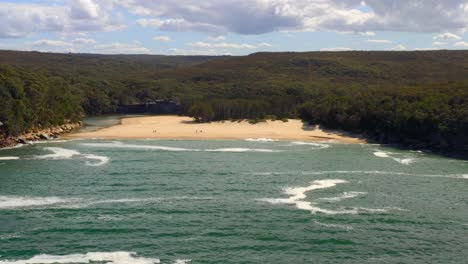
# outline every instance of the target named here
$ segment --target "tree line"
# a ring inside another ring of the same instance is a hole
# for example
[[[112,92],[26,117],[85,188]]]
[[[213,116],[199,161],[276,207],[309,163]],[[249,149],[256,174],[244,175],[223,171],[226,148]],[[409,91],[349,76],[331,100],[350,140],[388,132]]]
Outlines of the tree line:
[[[307,122],[333,128],[362,133],[380,142],[393,143],[435,149],[468,151],[468,51],[463,51],[416,52],[260,53],[242,57],[189,57],[52,54],[12,52],[0,52],[0,102],[0,118],[2,133],[6,135],[18,135],[34,127],[58,124],[67,120],[80,120],[83,116],[115,113],[120,105],[159,99],[175,100],[181,103],[180,114],[193,116],[199,122],[246,119],[257,121],[270,118],[277,119],[300,118]]]

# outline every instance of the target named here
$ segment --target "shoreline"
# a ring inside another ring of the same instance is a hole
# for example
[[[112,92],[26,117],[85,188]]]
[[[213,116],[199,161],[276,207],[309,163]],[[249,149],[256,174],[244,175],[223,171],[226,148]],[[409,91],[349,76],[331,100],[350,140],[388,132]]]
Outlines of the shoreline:
[[[225,121],[206,123],[195,123],[192,118],[181,116],[145,116],[143,117],[132,117],[128,118],[124,117],[120,119],[120,124],[102,128],[96,131],[90,132],[79,132],[67,134],[63,136],[64,138],[75,139],[79,138],[84,139],[96,139],[94,138],[115,140],[120,139],[150,139],[173,140],[243,140],[247,139],[282,140],[300,140],[313,142],[334,141],[353,144],[368,143],[368,141],[362,137],[355,135],[350,135],[341,131],[323,130],[316,126],[310,126],[306,125],[300,120],[292,119],[287,122],[279,121],[268,121],[251,125],[248,121]]]
[[[59,138],[59,136],[63,136],[71,133],[82,126],[82,121],[77,123],[68,123],[63,125],[53,126],[48,128],[40,129],[35,128],[30,132],[22,134],[19,136],[12,136],[5,138],[0,139],[0,149],[5,149],[14,148],[20,145],[27,145],[31,143],[41,141],[45,141]]]

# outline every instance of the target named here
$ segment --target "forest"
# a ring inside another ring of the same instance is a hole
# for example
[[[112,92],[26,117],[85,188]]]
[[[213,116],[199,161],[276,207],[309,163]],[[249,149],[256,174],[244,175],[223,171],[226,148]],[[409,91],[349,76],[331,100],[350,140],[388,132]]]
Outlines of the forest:
[[[60,54],[32,52],[0,51],[0,130],[4,137],[23,133],[34,127],[41,127],[79,120],[85,116],[114,113],[120,105],[159,99],[177,100],[181,103],[181,115],[190,115],[200,122],[234,119],[248,119],[258,123],[265,119],[300,118],[312,124],[319,124],[325,127],[360,133],[379,142],[400,144],[404,146],[445,151],[468,152],[468,51],[423,51],[403,52],[377,51],[278,53],[258,53],[242,57],[126,55]]]

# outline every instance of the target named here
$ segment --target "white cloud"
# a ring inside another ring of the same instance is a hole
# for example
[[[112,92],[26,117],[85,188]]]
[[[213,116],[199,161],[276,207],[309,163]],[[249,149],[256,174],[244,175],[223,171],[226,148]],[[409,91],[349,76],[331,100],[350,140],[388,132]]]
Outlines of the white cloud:
[[[434,46],[443,46],[447,45],[447,42],[444,42],[436,41],[431,44]]]
[[[366,32],[358,32],[357,34],[361,36],[373,37],[377,35],[376,34],[375,32],[368,31]]]
[[[227,0],[222,1],[218,0],[155,0],[151,1],[143,0],[118,0],[119,4],[131,12],[146,17],[138,22],[142,25],[151,26],[161,30],[176,31],[193,31],[206,32],[212,34],[223,34],[229,32],[241,34],[259,34],[277,31],[310,30],[315,31],[322,30],[358,32],[391,31],[422,32],[433,32],[456,31],[468,28],[468,5],[467,0],[416,0],[396,1],[369,0],[365,1],[366,10],[358,9],[362,1],[354,0]]]
[[[77,38],[72,41],[73,44],[82,45],[96,44],[96,41],[94,39],[84,38]]]
[[[156,36],[152,38],[154,39],[152,40],[163,42],[169,42],[173,40],[168,36]]]
[[[137,43],[110,43],[112,44],[108,44],[98,45],[93,48],[93,52],[95,52],[103,54],[152,54],[151,50],[148,50],[150,49],[144,47]]]
[[[367,42],[371,43],[386,44],[393,43],[393,42],[389,40],[379,39],[368,39]]]
[[[458,42],[457,41],[454,45],[455,47],[468,48],[468,42],[462,41]]]
[[[220,41],[224,41],[227,39],[223,36],[209,36],[208,38],[209,40],[218,42]]]
[[[390,50],[399,51],[404,51],[408,50],[407,47],[401,44],[400,44],[398,45],[397,45],[391,48]]]
[[[451,33],[444,33],[439,35],[438,35],[433,38],[436,40],[460,40],[461,38],[461,37],[455,34]]]
[[[113,6],[111,0],[104,0],[100,1],[94,0],[82,0],[74,1],[65,0],[57,2],[63,4],[33,4],[9,2],[4,2],[0,4],[0,16],[3,20],[0,24],[0,38],[13,38],[24,37],[35,32],[56,32],[67,33],[97,31],[107,31],[119,29],[124,27],[112,12]]]
[[[258,47],[273,47],[273,44],[268,43],[264,42],[259,44],[258,43]]]
[[[52,40],[42,39],[44,40],[40,40],[32,42],[32,46],[41,47],[67,47],[72,46],[72,44],[68,42],[56,40]]]

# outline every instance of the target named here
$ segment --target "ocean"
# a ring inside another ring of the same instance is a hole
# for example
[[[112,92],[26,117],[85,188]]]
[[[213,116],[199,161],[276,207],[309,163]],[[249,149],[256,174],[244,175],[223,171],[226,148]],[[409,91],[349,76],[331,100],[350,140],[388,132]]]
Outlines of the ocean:
[[[315,143],[254,139],[222,141],[95,140],[60,140],[0,151],[0,264],[73,263],[169,263],[440,263],[468,263],[468,162],[425,153],[400,150],[378,145],[353,145],[329,142]]]

